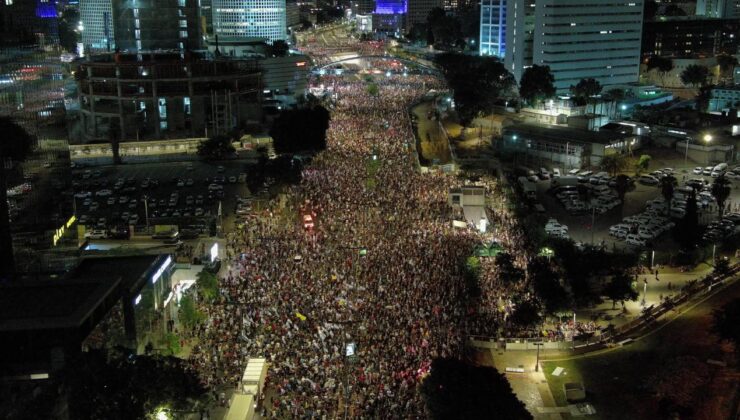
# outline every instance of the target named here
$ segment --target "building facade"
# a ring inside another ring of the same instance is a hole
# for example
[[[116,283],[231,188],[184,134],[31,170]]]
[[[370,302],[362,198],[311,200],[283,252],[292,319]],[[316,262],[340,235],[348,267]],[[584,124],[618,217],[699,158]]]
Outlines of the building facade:
[[[560,165],[568,169],[598,166],[604,156],[617,153],[628,153],[640,147],[640,136],[609,131],[592,131],[570,128],[532,124],[520,124],[503,129],[503,138],[497,142],[497,146],[503,155],[519,156],[527,163],[540,165],[545,161]]]
[[[107,139],[114,135],[121,139],[151,139],[204,137],[227,132],[236,127],[241,127],[260,118],[261,73],[255,60],[224,59],[210,60],[191,54],[182,59],[178,53],[149,53],[145,54],[107,54],[92,56],[90,60],[80,63],[78,69],[78,86],[83,132],[86,140]]]
[[[286,23],[286,0],[212,0],[213,25],[214,35],[232,37],[264,37],[271,43],[278,40],[286,40],[287,36]]]
[[[116,47],[122,51],[186,50],[200,49],[201,37],[198,0],[113,0],[113,18]]]
[[[430,11],[435,8],[440,8],[444,6],[441,0],[408,0],[407,7],[408,5],[407,11],[406,24],[407,30],[410,30],[413,25],[425,24]]]
[[[80,0],[80,20],[82,24],[81,40],[84,46],[85,52],[98,51],[115,51],[115,33],[113,21],[113,5],[112,0]]]
[[[480,19],[479,52],[481,56],[495,56],[504,59],[506,47],[506,0],[481,0]]]
[[[507,11],[507,23],[511,20],[513,25],[507,24],[513,43],[507,42],[507,67],[519,81],[525,67],[532,64],[549,66],[555,79],[555,86],[558,92],[565,93],[583,78],[594,78],[604,86],[637,82],[639,77],[640,52],[643,10],[643,1],[616,3],[612,0],[546,0],[533,3],[529,0],[513,0]],[[532,49],[530,63],[528,47]]]
[[[506,67],[515,77],[518,82],[521,78],[524,68],[532,66],[534,45],[535,13],[536,6],[534,0],[507,0],[506,26],[505,41],[504,62]]]
[[[374,31],[393,33],[400,33],[404,29],[408,6],[406,0],[377,0],[375,9],[372,15],[372,27]]]
[[[711,92],[711,97],[708,110],[710,112],[719,112],[728,111],[731,109],[740,109],[740,86],[718,86],[713,88]]]
[[[736,0],[697,0],[695,12],[696,16],[701,16],[717,18],[740,18],[740,1]]]
[[[642,57],[645,59],[651,56],[674,57],[710,57],[722,53],[734,55],[738,53],[740,34],[740,21],[736,19],[704,18],[694,17],[670,17],[661,20],[646,22],[643,27],[642,48]]]

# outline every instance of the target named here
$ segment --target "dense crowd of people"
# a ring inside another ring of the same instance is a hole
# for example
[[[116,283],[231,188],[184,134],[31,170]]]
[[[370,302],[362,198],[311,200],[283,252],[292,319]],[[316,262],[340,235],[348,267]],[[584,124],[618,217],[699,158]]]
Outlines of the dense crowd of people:
[[[451,225],[452,211],[447,201],[448,189],[465,181],[441,172],[420,173],[415,166],[414,140],[406,108],[427,90],[443,88],[438,78],[421,75],[377,76],[378,94],[369,93],[365,79],[324,75],[318,83],[333,86],[336,102],[327,136],[327,147],[304,171],[301,184],[291,188],[287,207],[275,205],[254,214],[243,227],[228,235],[226,273],[221,280],[221,298],[205,308],[208,321],[195,332],[199,339],[189,361],[208,386],[237,385],[248,357],[266,357],[270,364],[268,391],[261,407],[267,418],[329,418],[335,413],[346,413],[351,418],[423,418],[423,408],[416,387],[435,357],[463,356],[464,339],[473,334],[493,335],[498,314],[507,306],[504,286],[492,280],[482,280],[483,306],[468,297],[462,273],[465,260],[483,239],[475,229],[456,229]],[[513,250],[522,239],[509,216],[491,213],[499,227],[494,234]],[[310,213],[313,227],[304,226],[303,216]],[[348,346],[356,352],[348,356]]]

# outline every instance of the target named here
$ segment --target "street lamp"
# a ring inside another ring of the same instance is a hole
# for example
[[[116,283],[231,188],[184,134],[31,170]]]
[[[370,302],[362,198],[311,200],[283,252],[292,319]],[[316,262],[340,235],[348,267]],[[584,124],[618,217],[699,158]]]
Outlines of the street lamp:
[[[687,137],[685,141],[686,141],[685,158],[685,164],[687,164],[688,154],[690,140],[691,139]],[[713,140],[713,136],[711,134],[707,133],[702,138],[704,142],[708,143],[712,141]]]
[[[536,346],[537,346],[537,354],[536,359],[535,372],[538,372],[539,370],[539,361],[540,347],[545,343],[541,342],[537,342],[533,344]]]

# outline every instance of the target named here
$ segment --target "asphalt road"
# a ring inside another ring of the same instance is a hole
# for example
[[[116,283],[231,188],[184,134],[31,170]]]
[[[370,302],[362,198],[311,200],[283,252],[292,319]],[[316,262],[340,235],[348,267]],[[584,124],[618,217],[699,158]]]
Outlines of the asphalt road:
[[[736,281],[732,285],[689,307],[682,310],[680,316],[666,322],[635,342],[623,347],[570,358],[546,361],[542,364],[555,399],[561,405],[564,401],[562,386],[564,382],[583,382],[589,394],[589,399],[600,414],[595,418],[610,419],[639,418],[656,418],[657,397],[651,393],[647,378],[655,374],[663,374],[662,370],[668,362],[680,357],[693,357],[704,363],[709,359],[721,361],[728,360],[728,355],[709,331],[712,311],[730,301],[740,297],[740,282]],[[719,384],[713,383],[698,391],[700,401],[705,400],[720,407],[729,419],[733,398],[739,381],[731,369],[709,365],[708,369]],[[556,366],[565,368],[566,376],[555,377],[551,375]],[[710,387],[712,393],[703,395]]]

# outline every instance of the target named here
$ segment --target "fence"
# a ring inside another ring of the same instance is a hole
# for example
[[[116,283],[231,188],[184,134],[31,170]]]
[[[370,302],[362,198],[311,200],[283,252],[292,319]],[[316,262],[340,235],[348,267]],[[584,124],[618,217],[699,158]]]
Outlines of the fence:
[[[640,317],[620,326],[611,326],[602,330],[599,336],[593,336],[593,342],[590,337],[585,340],[576,338],[575,341],[557,340],[552,340],[541,338],[499,338],[483,336],[469,336],[469,342],[473,347],[508,350],[536,350],[536,343],[542,343],[542,349],[549,350],[566,350],[573,349],[581,351],[588,351],[601,347],[623,343],[628,335],[649,327],[672,310],[679,311],[679,306],[691,300],[707,296],[716,288],[725,286],[737,278],[737,274],[740,273],[740,263],[735,263],[725,275],[708,275],[701,279],[687,283],[678,295],[664,300],[660,305],[645,308]]]

